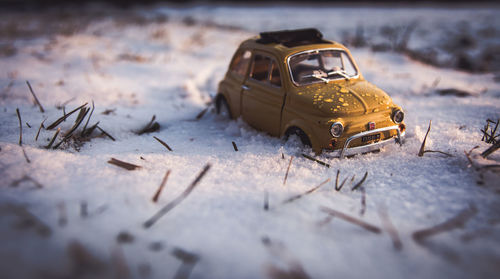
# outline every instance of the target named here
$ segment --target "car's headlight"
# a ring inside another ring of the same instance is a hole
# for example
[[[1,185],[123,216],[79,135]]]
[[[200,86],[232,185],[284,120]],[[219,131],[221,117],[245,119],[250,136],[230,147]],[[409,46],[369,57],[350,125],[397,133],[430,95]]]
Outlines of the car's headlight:
[[[330,128],[330,132],[333,137],[340,137],[342,133],[344,128],[341,122],[336,122],[332,124]]]
[[[392,115],[392,120],[397,124],[401,123],[404,119],[404,112],[398,109],[399,110],[395,110]]]

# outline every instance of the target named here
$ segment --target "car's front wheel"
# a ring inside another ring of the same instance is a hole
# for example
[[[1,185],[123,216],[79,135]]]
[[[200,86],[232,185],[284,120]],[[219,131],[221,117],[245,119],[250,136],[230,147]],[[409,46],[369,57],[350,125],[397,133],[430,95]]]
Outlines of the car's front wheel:
[[[313,147],[309,138],[303,130],[299,128],[295,127],[290,127],[285,134],[285,140],[289,141],[288,140],[290,136],[297,136],[301,142],[303,146],[308,147]]]

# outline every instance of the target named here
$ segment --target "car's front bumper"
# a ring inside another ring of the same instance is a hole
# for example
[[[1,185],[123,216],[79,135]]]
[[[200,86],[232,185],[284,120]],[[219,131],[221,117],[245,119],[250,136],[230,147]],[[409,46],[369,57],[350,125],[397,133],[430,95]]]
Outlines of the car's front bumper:
[[[401,145],[402,145],[403,139],[405,135],[405,131],[401,132],[400,127],[396,125],[395,126],[391,126],[372,130],[359,133],[354,135],[350,137],[345,141],[344,146],[340,149],[327,151],[326,155],[330,157],[334,157],[343,158],[346,156],[350,156],[358,154],[372,152],[378,150],[384,146],[389,144],[395,141]],[[397,134],[396,136],[366,145],[349,148],[350,143],[354,140],[368,135],[389,131],[393,131],[391,130],[396,130]]]

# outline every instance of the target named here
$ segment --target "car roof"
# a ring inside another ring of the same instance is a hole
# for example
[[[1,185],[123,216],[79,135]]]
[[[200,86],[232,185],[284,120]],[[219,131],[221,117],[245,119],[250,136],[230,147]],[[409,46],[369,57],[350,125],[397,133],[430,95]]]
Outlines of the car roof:
[[[271,32],[264,32],[241,43],[240,48],[243,48],[253,50],[261,50],[266,52],[270,52],[280,59],[284,59],[290,55],[296,53],[309,50],[327,48],[337,48],[348,51],[348,49],[340,43],[323,39],[321,33],[315,29],[299,29],[295,30],[287,30]]]

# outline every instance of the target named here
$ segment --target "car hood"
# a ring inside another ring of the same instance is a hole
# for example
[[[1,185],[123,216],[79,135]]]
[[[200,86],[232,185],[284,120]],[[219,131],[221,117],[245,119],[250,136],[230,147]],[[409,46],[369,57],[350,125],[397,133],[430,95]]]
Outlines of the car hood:
[[[389,109],[392,104],[392,100],[385,92],[369,82],[363,80],[362,81],[335,83],[317,83],[304,87],[300,87],[297,93],[298,98],[305,103],[311,103],[314,109],[319,110],[326,114],[345,115],[359,115]]]

